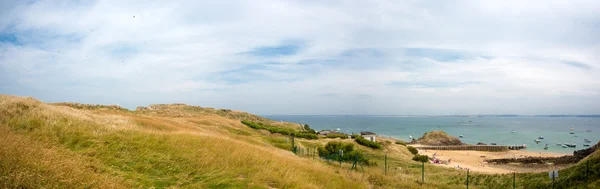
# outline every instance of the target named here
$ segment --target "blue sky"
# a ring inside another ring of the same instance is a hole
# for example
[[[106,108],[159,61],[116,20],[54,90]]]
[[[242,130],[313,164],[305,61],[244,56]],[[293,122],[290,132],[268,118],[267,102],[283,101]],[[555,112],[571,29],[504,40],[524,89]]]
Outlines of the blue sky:
[[[559,1],[454,1],[450,2],[401,0],[397,1],[291,1],[266,0],[252,1],[66,1],[0,1],[0,93],[34,97],[47,102],[72,101],[84,103],[116,104],[132,109],[154,103],[180,103],[234,109],[260,114],[378,114],[419,115],[480,114],[600,114],[600,2],[591,0]]]

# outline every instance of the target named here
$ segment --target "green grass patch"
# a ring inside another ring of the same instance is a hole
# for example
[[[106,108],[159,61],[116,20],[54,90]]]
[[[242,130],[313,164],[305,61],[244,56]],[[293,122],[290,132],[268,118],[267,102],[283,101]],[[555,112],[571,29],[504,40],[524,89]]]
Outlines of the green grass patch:
[[[304,132],[300,132],[290,128],[284,128],[272,126],[261,123],[257,123],[249,121],[241,121],[241,123],[250,127],[250,128],[257,129],[263,129],[268,131],[271,133],[277,133],[285,135],[292,135],[296,137],[308,139],[317,139],[318,137],[316,134],[312,133]]]
[[[380,149],[382,148],[381,144],[368,140],[361,136],[356,136],[355,139],[356,142],[361,145],[369,147],[375,149]]]

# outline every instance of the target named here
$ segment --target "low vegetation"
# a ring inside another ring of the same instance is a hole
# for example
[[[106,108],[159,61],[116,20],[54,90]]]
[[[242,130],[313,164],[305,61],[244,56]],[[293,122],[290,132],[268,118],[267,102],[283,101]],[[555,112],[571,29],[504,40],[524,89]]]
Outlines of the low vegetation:
[[[349,137],[345,134],[328,134],[327,133],[326,138],[335,138],[346,139]]]
[[[250,127],[254,129],[263,129],[268,131],[271,133],[278,133],[284,135],[288,135],[297,137],[301,138],[312,139],[316,139],[319,137],[313,132],[302,132],[294,130],[295,129],[277,127],[268,125],[261,123],[257,123],[249,121],[241,121],[241,123]]]
[[[414,155],[418,154],[418,150],[414,147],[410,146],[407,146],[407,149]]]
[[[395,144],[406,146],[406,143],[403,141],[398,140],[394,142],[396,143]]]
[[[356,161],[364,163],[368,165],[370,162],[361,152],[354,149],[354,144],[334,141],[330,141],[323,147],[319,147],[318,150],[319,156],[323,158],[339,161],[345,161],[349,162]]]
[[[357,136],[354,138],[357,143],[361,145],[369,147],[375,149],[380,149],[383,147],[379,143],[368,140],[361,136]]]
[[[429,159],[427,155],[423,155],[417,154],[412,158],[412,160],[420,162],[428,162],[429,160]]]

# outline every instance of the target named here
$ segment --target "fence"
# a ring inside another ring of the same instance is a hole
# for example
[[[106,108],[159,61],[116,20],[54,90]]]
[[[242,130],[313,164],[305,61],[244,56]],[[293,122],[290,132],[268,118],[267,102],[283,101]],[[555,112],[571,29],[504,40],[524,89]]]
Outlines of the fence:
[[[597,163],[593,162],[594,167],[590,167],[590,159],[576,165],[567,170],[561,170],[563,177],[556,177],[552,179],[547,173],[523,173],[497,174],[472,174],[470,169],[464,169],[464,175],[454,172],[447,176],[451,178],[450,183],[457,184],[463,184],[467,189],[474,186],[480,188],[572,188],[576,186],[588,186],[591,180],[600,179],[600,167]],[[319,155],[318,147],[305,147],[295,146],[293,136],[292,138],[292,151],[299,156],[324,161],[333,166],[345,167],[351,170],[365,171],[365,167],[368,169],[380,169],[385,175],[392,174],[398,174],[401,172],[395,171],[390,171],[387,154],[384,157],[382,165],[368,166],[359,162],[356,158],[351,161],[343,161],[341,157],[344,153],[329,155]],[[425,183],[428,177],[427,169],[426,162],[418,166],[410,165],[404,168],[410,169],[409,174],[420,173],[417,177],[420,183]],[[429,179],[439,179],[440,175],[434,172]]]

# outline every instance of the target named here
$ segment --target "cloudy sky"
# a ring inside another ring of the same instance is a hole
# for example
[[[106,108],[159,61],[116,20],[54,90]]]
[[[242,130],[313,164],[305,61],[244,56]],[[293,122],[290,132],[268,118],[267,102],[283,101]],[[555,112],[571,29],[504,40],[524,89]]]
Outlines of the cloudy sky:
[[[138,106],[159,103],[181,103],[241,110],[259,114],[355,114],[436,115],[463,114],[600,114],[600,0],[554,1],[550,0],[530,1],[433,1],[421,0],[387,1],[285,1],[269,0],[243,1],[116,1],[0,1],[0,93],[34,97],[47,102],[70,101],[85,103],[116,104],[132,109]]]

